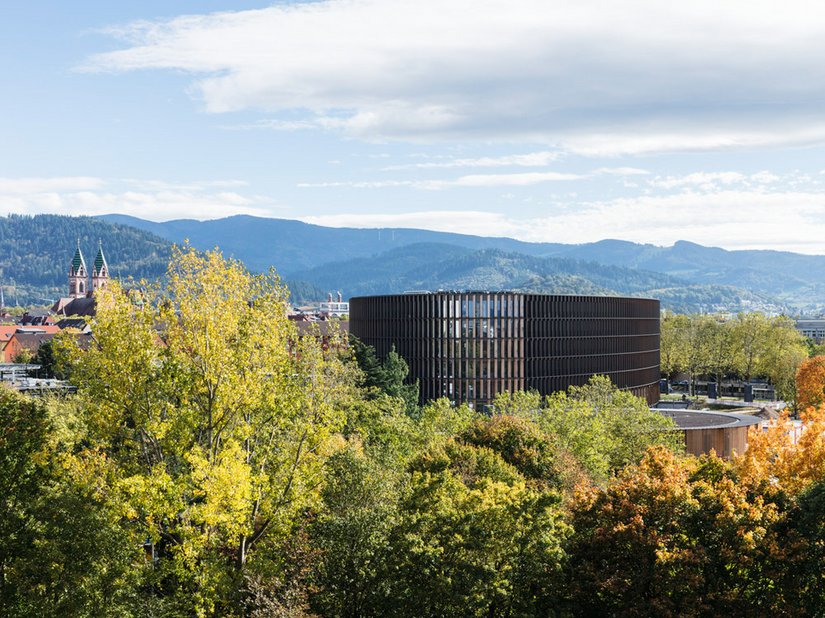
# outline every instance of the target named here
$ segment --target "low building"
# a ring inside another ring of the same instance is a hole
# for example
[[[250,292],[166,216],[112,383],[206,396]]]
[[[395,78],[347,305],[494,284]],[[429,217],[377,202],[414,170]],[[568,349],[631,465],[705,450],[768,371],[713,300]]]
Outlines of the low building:
[[[729,459],[735,454],[743,454],[748,448],[748,433],[751,427],[758,426],[763,420],[758,417],[744,414],[722,413],[681,409],[658,409],[657,411],[673,420],[677,426],[676,430],[683,433],[686,452],[697,456],[709,453],[712,449],[718,456]]]
[[[40,347],[45,343],[51,340],[57,333],[53,332],[36,331],[28,329],[21,329],[12,336],[4,350],[4,359],[6,363],[13,363],[24,354],[32,358],[36,355]]]
[[[816,343],[819,344],[825,341],[825,319],[800,319],[796,321],[796,328],[803,336],[812,340]]]

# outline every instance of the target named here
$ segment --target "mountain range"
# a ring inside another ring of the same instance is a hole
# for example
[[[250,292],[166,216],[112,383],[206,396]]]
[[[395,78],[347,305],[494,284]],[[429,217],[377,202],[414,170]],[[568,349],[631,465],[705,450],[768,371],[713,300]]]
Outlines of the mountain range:
[[[345,297],[426,289],[507,289],[549,293],[618,294],[661,298],[663,306],[679,312],[760,310],[804,314],[820,313],[825,307],[825,257],[764,250],[732,251],[681,241],[666,247],[610,239],[588,244],[530,243],[507,238],[495,238],[403,228],[365,229],[323,227],[292,220],[238,216],[209,221],[177,220],[159,223],[124,215],[106,215],[101,217],[29,216],[11,215],[0,220],[0,282],[5,288],[13,283],[20,303],[35,303],[64,294],[67,265],[79,236],[85,252],[96,250],[97,238],[102,241],[114,275],[151,278],[162,275],[171,244],[188,241],[198,249],[220,248],[225,254],[243,261],[252,271],[264,271],[273,265],[290,286],[295,302],[319,300],[329,291],[341,290]]]
[[[502,237],[487,237],[405,228],[360,229],[324,227],[291,220],[238,216],[208,221],[183,220],[155,223],[123,215],[106,215],[105,220],[135,227],[177,243],[186,238],[197,248],[219,247],[226,253],[244,261],[252,270],[263,270],[274,264],[287,280],[318,286],[323,290],[342,290],[349,296],[365,293],[386,293],[407,289],[468,287],[463,283],[473,280],[475,287],[519,289],[554,292],[647,294],[661,298],[664,305],[678,311],[757,310],[817,313],[825,307],[825,257],[766,250],[731,251],[680,240],[668,247],[609,239],[587,244],[533,243]],[[491,266],[492,254],[484,253],[465,258],[462,264],[478,262],[476,276],[470,277],[450,272],[456,249],[502,252],[497,267]],[[439,273],[438,277],[416,277],[416,267]],[[369,262],[379,258],[386,266],[383,276],[372,269],[383,267]],[[441,246],[434,252],[413,247],[425,244]],[[525,258],[540,258],[545,262],[531,262]],[[336,273],[334,279],[324,273]]]

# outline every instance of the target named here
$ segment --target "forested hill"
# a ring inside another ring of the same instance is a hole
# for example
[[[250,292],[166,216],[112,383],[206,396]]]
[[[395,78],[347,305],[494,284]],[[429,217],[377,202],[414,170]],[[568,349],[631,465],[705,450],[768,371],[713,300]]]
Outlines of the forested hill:
[[[122,215],[106,215],[108,221],[135,226],[175,242],[188,238],[196,248],[206,249],[220,246],[224,253],[242,260],[253,270],[263,270],[273,265],[290,281],[299,273],[330,268],[341,262],[383,256],[386,252],[421,243],[434,243],[472,250],[492,249],[540,258],[561,258],[573,263],[581,261],[622,268],[660,273],[686,283],[690,286],[658,286],[664,299],[674,299],[681,306],[707,310],[718,308],[780,309],[788,306],[799,311],[825,310],[825,257],[773,251],[731,251],[680,241],[669,247],[612,240],[576,245],[556,243],[530,243],[507,238],[494,238],[402,228],[369,229],[329,228],[291,220],[237,216],[209,221],[179,220],[157,223]],[[353,292],[340,282],[332,286],[350,296]],[[440,255],[425,256],[422,266],[431,258],[437,261]],[[620,281],[603,287],[617,290]]]
[[[694,312],[722,307],[732,311],[746,311],[758,307],[775,306],[770,299],[732,286],[694,284],[688,281],[660,273],[563,258],[543,258],[495,249],[474,250],[447,244],[419,243],[388,251],[374,257],[332,262],[316,268],[292,274],[295,279],[309,282],[322,289],[333,290],[341,288],[347,290],[347,296],[395,293],[423,289],[504,289],[540,293],[609,295],[623,295],[660,298],[664,307],[679,312]]]
[[[163,274],[171,243],[188,239],[199,249],[221,248],[226,255],[242,260],[253,272],[275,267],[288,283],[296,302],[322,299],[327,291],[340,290],[348,297],[358,294],[399,292],[411,289],[508,289],[548,293],[621,294],[661,298],[664,306],[679,312],[761,310],[777,311],[806,304],[825,307],[825,257],[750,251],[746,260],[738,253],[680,242],[671,248],[612,241],[581,245],[524,242],[505,238],[492,238],[408,229],[349,229],[327,228],[294,221],[241,217],[202,222],[186,220],[156,223],[118,215],[97,218],[42,215],[0,217],[0,278],[8,304],[43,304],[66,293],[67,270],[78,236],[87,261],[91,260],[101,239],[113,276],[153,279]]]
[[[515,289],[561,293],[599,294],[637,292],[651,288],[686,284],[665,275],[571,260],[552,258],[542,258],[494,249],[474,250],[447,244],[423,243],[406,246],[386,252],[377,258],[360,258],[329,264],[307,271],[295,273],[295,278],[312,282],[326,289],[335,289],[336,284],[345,286],[350,295],[385,293],[396,293],[414,289]]]
[[[43,304],[67,293],[67,278],[69,266],[79,238],[88,269],[92,264],[100,240],[112,276],[154,279],[164,274],[172,243],[153,234],[132,227],[111,223],[100,218],[53,215],[39,215],[33,216],[11,215],[0,219],[0,282],[4,289],[6,304]]]

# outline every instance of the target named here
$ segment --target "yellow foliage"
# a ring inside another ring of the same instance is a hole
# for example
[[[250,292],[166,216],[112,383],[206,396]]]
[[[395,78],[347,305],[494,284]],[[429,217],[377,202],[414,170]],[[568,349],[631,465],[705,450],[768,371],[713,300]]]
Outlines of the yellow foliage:
[[[748,449],[745,454],[736,457],[734,461],[743,481],[752,486],[763,486],[768,485],[774,490],[787,492],[796,496],[811,483],[825,477],[825,406],[817,409],[810,408],[802,414],[803,431],[794,445],[794,427],[786,411],[763,432],[756,428],[751,429]]]

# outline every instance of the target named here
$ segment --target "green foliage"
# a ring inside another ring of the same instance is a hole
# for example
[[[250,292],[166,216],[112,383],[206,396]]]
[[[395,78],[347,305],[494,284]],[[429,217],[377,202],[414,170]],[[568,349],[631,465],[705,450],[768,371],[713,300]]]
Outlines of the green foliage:
[[[317,588],[312,600],[323,615],[338,616],[379,616],[387,601],[389,579],[385,570],[392,549],[388,537],[397,520],[398,512],[397,494],[401,489],[402,476],[392,469],[378,464],[352,447],[330,458],[327,471],[328,478],[323,494],[324,506],[313,528],[313,537],[320,554],[314,577]]]
[[[139,546],[117,516],[107,462],[96,452],[65,453],[53,438],[53,421],[46,405],[41,401],[25,398],[0,386],[0,546],[0,613],[4,616],[57,615],[88,616],[121,616],[127,614],[135,593],[132,569],[142,560]]]
[[[390,576],[383,614],[429,616],[521,616],[545,613],[555,605],[562,562],[561,542],[566,532],[556,494],[531,489],[517,470],[488,449],[448,442],[432,449],[411,463],[408,489],[401,498],[397,524],[390,533],[389,543],[393,550],[386,558],[385,567]]]
[[[649,409],[645,401],[617,388],[605,376],[594,376],[584,387],[571,387],[568,393],[556,393],[543,399],[536,393],[501,394],[494,401],[495,410],[533,420],[544,432],[554,438],[559,447],[572,454],[575,462],[595,481],[604,483],[610,474],[631,463],[638,462],[648,447],[655,444],[663,444],[676,451],[682,448],[680,435],[672,430],[674,426],[671,420]]]
[[[795,400],[795,378],[797,369],[808,354],[808,347],[792,320],[784,316],[769,318],[759,313],[738,314],[732,321],[701,315],[683,315],[665,314],[661,324],[661,365],[663,374],[670,377],[677,372],[685,372],[690,376],[692,389],[700,376],[707,376],[719,382],[726,376],[733,375],[745,381],[758,376],[768,378],[775,388],[778,396],[788,401]]]
[[[528,480],[556,489],[572,489],[574,481],[569,475],[575,468],[575,462],[572,457],[557,447],[550,436],[541,431],[538,426],[525,418],[510,416],[496,415],[491,418],[478,419],[460,435],[462,441],[473,446],[486,448],[496,453],[506,462],[514,467]]]
[[[354,359],[363,373],[363,386],[368,389],[374,389],[390,397],[396,397],[404,401],[405,408],[409,414],[415,414],[418,408],[419,386],[417,381],[413,384],[405,384],[409,371],[407,363],[396,351],[394,345],[385,359],[381,360],[377,358],[373,347],[363,343],[356,336],[350,336],[349,340]]]

